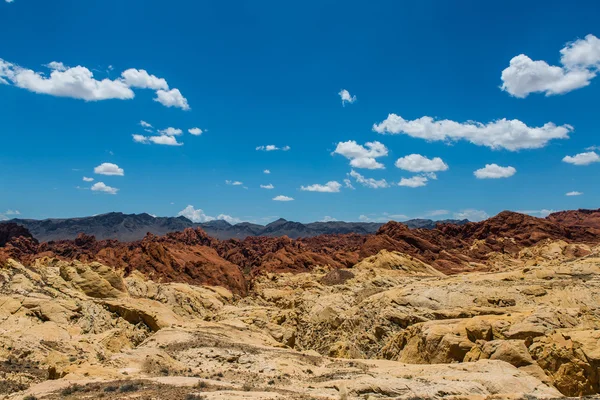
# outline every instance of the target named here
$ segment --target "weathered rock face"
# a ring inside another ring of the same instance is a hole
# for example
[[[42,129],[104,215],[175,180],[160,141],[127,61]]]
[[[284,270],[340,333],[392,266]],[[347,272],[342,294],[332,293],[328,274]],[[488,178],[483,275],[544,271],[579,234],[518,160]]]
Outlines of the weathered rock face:
[[[110,269],[99,263],[68,262],[44,257],[27,267],[10,259],[0,271],[0,359],[11,361],[0,365],[1,398],[19,399],[29,395],[47,399],[78,398],[124,398],[127,388],[135,387],[135,398],[176,398],[251,399],[393,399],[404,398],[485,400],[491,397],[553,399],[561,394],[547,383],[561,382],[564,391],[578,389],[583,393],[593,387],[586,381],[574,385],[570,377],[579,377],[576,370],[554,370],[551,365],[535,368],[537,353],[528,357],[527,341],[496,339],[496,330],[506,330],[507,326],[465,318],[465,336],[454,320],[438,319],[458,315],[443,307],[456,307],[463,302],[468,290],[460,287],[460,279],[448,278],[408,255],[382,253],[350,271],[321,269],[309,273],[264,275],[257,278],[256,287],[246,298],[238,299],[224,288],[147,281],[138,271],[124,278],[121,270]],[[422,360],[417,365],[404,348],[390,358],[405,354],[409,364],[376,358],[376,352],[403,332],[414,332],[405,339],[422,341],[427,351],[414,347],[414,355]],[[597,359],[596,336],[583,335],[569,340],[581,344],[582,354]],[[556,360],[548,353],[557,350],[539,339],[545,361]],[[318,281],[333,270],[344,279]],[[428,293],[420,289],[430,286],[438,288]],[[474,291],[488,278],[480,277]],[[452,359],[462,364],[440,364]],[[465,305],[465,314],[476,313]],[[443,281],[452,286],[445,292]],[[415,332],[431,331],[423,337]],[[583,361],[572,356],[568,362]],[[547,379],[546,369],[555,375]]]
[[[227,287],[237,294],[244,295],[257,277],[265,273],[308,272],[317,267],[348,268],[384,250],[409,255],[445,274],[502,269],[502,264],[513,264],[528,256],[520,253],[524,248],[546,241],[562,241],[570,246],[555,246],[555,251],[562,249],[573,258],[587,255],[585,245],[600,242],[600,233],[592,228],[577,226],[564,226],[552,221],[509,212],[504,212],[485,221],[461,225],[439,224],[436,229],[410,229],[401,223],[390,222],[382,226],[376,235],[347,234],[343,235],[324,235],[296,240],[285,237],[250,237],[242,241],[236,239],[221,241],[211,238],[199,228],[186,230],[159,237],[149,234],[141,241],[126,243],[110,240],[97,241],[92,236],[80,235],[74,240],[38,244],[27,237],[13,238],[0,251],[0,261],[13,258],[28,264],[38,257],[53,256],[64,260],[99,261],[106,265],[124,270],[126,275],[138,271],[157,281],[217,285]]]
[[[592,210],[581,209],[577,210],[573,210],[556,212],[551,214],[546,217],[547,220],[566,226],[586,227],[593,228],[600,230],[600,209]]]
[[[247,288],[247,281],[240,267],[220,257],[213,247],[217,241],[209,237],[200,229],[189,228],[181,232],[171,233],[161,237],[148,235],[140,242],[123,243],[113,240],[96,241],[94,237],[81,234],[73,241],[48,242],[37,245],[30,240],[11,241],[0,253],[0,260],[10,257],[17,259],[27,264],[38,258],[50,256],[65,260],[78,260],[84,262],[98,261],[108,266],[123,270],[127,276],[137,270],[155,281],[176,282],[224,286],[241,295],[245,295]]]
[[[28,238],[37,243],[29,231],[21,226],[14,223],[0,223],[0,247],[4,247],[7,243],[14,239],[21,237]]]

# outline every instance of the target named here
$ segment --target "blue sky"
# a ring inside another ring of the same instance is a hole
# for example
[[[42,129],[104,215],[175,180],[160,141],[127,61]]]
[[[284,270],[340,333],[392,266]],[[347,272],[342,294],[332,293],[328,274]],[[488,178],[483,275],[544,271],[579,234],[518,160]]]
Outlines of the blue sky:
[[[600,2],[547,1],[542,8],[534,2],[425,1],[413,2],[296,2],[264,1],[256,2],[126,1],[0,0],[0,32],[3,39],[0,55],[0,182],[0,218],[37,218],[82,216],[114,211],[174,216],[182,211],[199,221],[217,217],[266,223],[278,217],[305,222],[333,218],[347,221],[400,219],[421,217],[478,219],[508,209],[542,215],[549,210],[599,207],[600,145],[597,123],[600,78],[594,79],[600,62],[599,24]],[[262,146],[276,146],[276,151],[256,150]],[[139,121],[152,125],[147,132]],[[348,90],[345,103],[340,91]],[[194,127],[203,133],[188,133]]]

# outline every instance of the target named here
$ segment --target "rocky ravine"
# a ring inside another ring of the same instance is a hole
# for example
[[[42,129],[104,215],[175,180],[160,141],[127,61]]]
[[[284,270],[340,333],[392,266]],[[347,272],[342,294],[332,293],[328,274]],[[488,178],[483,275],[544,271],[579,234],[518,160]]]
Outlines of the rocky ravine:
[[[256,276],[244,298],[223,288],[182,283],[154,283],[135,270],[123,279],[123,271],[95,262],[64,261],[40,256],[26,265],[9,259],[0,270],[0,395],[10,399],[129,398],[170,399],[543,399],[596,394],[599,390],[600,344],[600,247],[545,240],[514,253],[488,254],[488,268],[499,272],[477,272],[447,276],[414,256],[383,250],[346,269],[317,268],[296,274],[266,272]]]

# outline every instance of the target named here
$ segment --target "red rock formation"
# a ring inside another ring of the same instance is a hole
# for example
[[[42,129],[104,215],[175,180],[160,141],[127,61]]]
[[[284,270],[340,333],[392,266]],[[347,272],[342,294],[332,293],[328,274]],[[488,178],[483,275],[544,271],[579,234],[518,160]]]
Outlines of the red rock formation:
[[[543,219],[506,211],[485,221],[463,225],[440,224],[434,229],[410,229],[397,221],[382,225],[376,235],[325,235],[295,240],[285,237],[249,237],[242,241],[235,239],[222,241],[209,237],[203,230],[190,228],[163,236],[148,235],[141,241],[125,243],[114,240],[96,240],[93,236],[80,235],[75,240],[51,242],[39,244],[27,237],[12,238],[5,248],[0,249],[0,262],[11,256],[26,263],[43,256],[54,256],[62,259],[88,261],[96,260],[122,270],[127,274],[137,270],[156,280],[188,282],[194,284],[222,285],[243,296],[255,276],[265,272],[305,272],[317,266],[336,268],[350,267],[363,258],[376,254],[382,249],[393,250],[408,254],[430,264],[447,274],[486,269],[485,262],[492,251],[513,254],[544,239],[561,239],[570,242],[600,243],[600,230],[575,224],[568,226],[553,221],[556,217]]]
[[[181,232],[171,233],[161,237],[149,234],[142,241],[124,243],[113,240],[98,241],[92,236],[80,234],[75,240],[69,240],[36,244],[30,240],[11,241],[2,252],[0,259],[11,257],[27,263],[44,256],[51,256],[67,260],[77,259],[83,262],[96,261],[124,270],[126,275],[136,270],[157,281],[174,282],[184,282],[195,284],[215,285],[228,287],[235,293],[243,295],[247,292],[247,282],[239,266],[224,259],[212,247],[217,241],[209,237],[200,229],[189,228]]]
[[[600,209],[594,210],[581,209],[577,210],[573,210],[556,212],[551,214],[546,217],[547,220],[567,226],[574,226],[594,228],[600,230]]]

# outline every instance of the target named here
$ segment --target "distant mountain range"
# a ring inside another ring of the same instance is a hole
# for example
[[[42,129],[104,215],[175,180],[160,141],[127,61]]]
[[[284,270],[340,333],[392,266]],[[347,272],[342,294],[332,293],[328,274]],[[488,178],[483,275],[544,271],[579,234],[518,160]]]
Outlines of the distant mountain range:
[[[126,214],[114,212],[95,216],[78,218],[36,220],[30,219],[13,219],[6,222],[14,222],[27,228],[35,238],[41,242],[75,238],[79,233],[83,233],[94,236],[98,239],[116,239],[120,241],[133,241],[142,239],[147,233],[163,235],[169,232],[181,231],[189,227],[201,227],[208,235],[222,240],[234,238],[243,239],[249,236],[287,236],[291,238],[310,237],[325,234],[340,234],[351,233],[366,234],[375,233],[383,223],[367,222],[345,222],[337,221],[304,223],[289,221],[282,218],[263,226],[246,222],[233,225],[223,220],[215,220],[203,223],[195,223],[184,217],[155,217],[145,213],[139,214]],[[417,228],[433,229],[437,223],[451,223],[463,225],[469,220],[451,220],[435,221],[427,219],[413,219],[402,222],[412,229]]]

